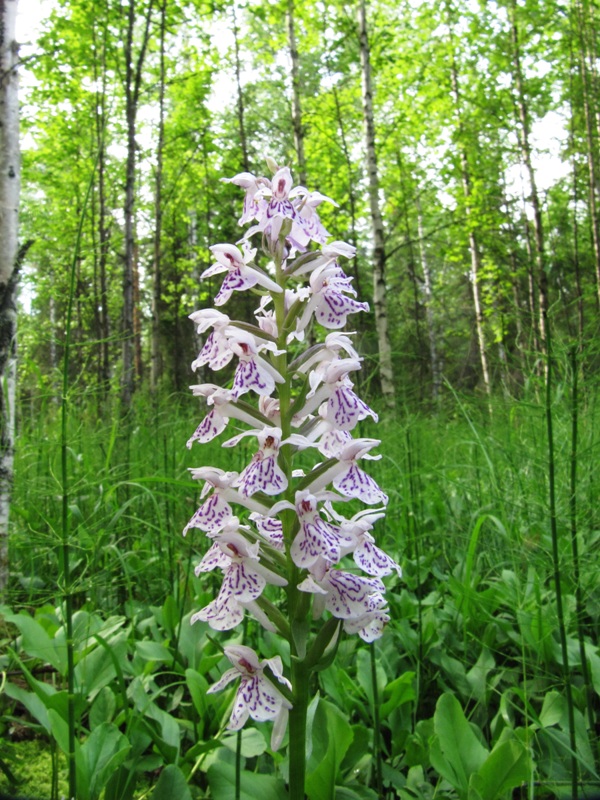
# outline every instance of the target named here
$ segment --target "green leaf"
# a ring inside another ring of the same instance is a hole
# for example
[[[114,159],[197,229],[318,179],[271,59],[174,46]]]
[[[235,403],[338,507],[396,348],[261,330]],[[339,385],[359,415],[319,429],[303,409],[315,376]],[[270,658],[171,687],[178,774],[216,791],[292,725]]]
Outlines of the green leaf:
[[[370,648],[362,648],[358,651],[357,658],[357,679],[367,698],[371,709],[373,708],[373,685],[371,663],[371,653]],[[378,693],[380,698],[387,683],[387,677],[383,666],[379,663],[379,659],[376,659],[376,677]]]
[[[69,731],[67,722],[63,718],[55,709],[48,709],[48,716],[50,723],[51,732],[58,745],[65,754],[68,754],[69,750]],[[79,745],[76,741],[75,746],[76,754],[79,749]]]
[[[325,733],[326,745],[322,740],[318,746],[316,740],[313,744],[314,750],[313,761],[318,758],[318,762],[315,769],[307,775],[305,788],[308,800],[334,800],[336,779],[340,764],[353,739],[353,731],[345,716],[339,709],[326,701],[321,700],[317,709],[313,730],[316,737],[322,738]]]
[[[283,800],[287,800],[287,794],[283,781],[272,776],[254,773],[242,770],[241,775],[241,785],[240,800]],[[215,800],[231,800],[235,795],[235,765],[222,762],[218,762],[211,765],[207,771],[207,775],[212,795]]]
[[[335,796],[335,800],[381,800],[373,790],[367,787],[358,785],[354,787],[336,787]]]
[[[86,773],[87,779],[85,784],[78,780],[82,800],[86,800],[86,793],[90,800],[97,800],[109,779],[116,770],[126,759],[131,747],[127,739],[114,724],[105,722],[95,729],[81,747],[81,756],[77,762],[83,766],[82,772]]]
[[[543,703],[539,718],[539,723],[543,728],[555,726],[560,722],[565,710],[565,701],[562,695],[555,691],[549,691],[544,697]]]
[[[255,728],[247,728],[241,731],[241,755],[245,758],[252,758],[263,754],[267,748],[267,744],[264,736],[261,731]],[[223,745],[233,752],[237,752],[237,742],[238,738],[237,733],[232,735],[224,736],[221,740]]]
[[[79,661],[75,668],[75,681],[80,690],[84,694],[92,701],[101,689],[109,684],[116,675],[116,670],[113,655],[117,658],[120,663],[124,663],[127,649],[126,632],[121,633],[109,641],[110,651],[100,646],[96,646]]]
[[[467,794],[470,775],[478,771],[488,756],[488,751],[479,741],[467,720],[457,699],[451,694],[445,693],[438,700],[434,717],[434,728],[435,736],[431,746],[430,756],[433,767],[456,788],[464,798]]]
[[[40,723],[49,734],[51,731],[51,726],[46,705],[40,697],[35,693],[29,692],[22,688],[10,683],[6,683],[4,689],[5,693],[13,699],[18,701],[26,708],[30,715]]]
[[[210,700],[206,693],[209,686],[208,682],[205,677],[193,669],[187,669],[185,675],[187,686],[190,692],[193,704],[196,711],[201,719],[205,716],[207,712]]]
[[[192,800],[192,796],[185,777],[180,768],[174,764],[170,764],[163,769],[152,794],[150,800],[181,800]]]
[[[45,663],[49,663],[63,675],[66,670],[66,663],[57,649],[53,640],[42,626],[25,612],[17,614],[5,614],[6,621],[13,623],[19,630],[21,634],[21,648],[29,656],[40,659]]]
[[[90,727],[92,730],[103,723],[112,721],[116,708],[116,701],[113,691],[106,685],[97,695],[91,707],[89,717]]]
[[[135,646],[136,654],[146,661],[167,662],[171,662],[173,658],[172,654],[160,643],[149,641],[138,641]]]
[[[383,695],[384,701],[381,705],[380,710],[380,715],[383,719],[394,710],[402,705],[415,699],[414,679],[415,677],[415,672],[407,672],[389,683],[385,688]]]
[[[531,773],[531,766],[529,754],[524,745],[516,740],[512,739],[503,742],[495,746],[477,774],[471,776],[472,784],[484,800],[496,800],[510,790],[529,780]],[[471,800],[471,793],[468,798]]]

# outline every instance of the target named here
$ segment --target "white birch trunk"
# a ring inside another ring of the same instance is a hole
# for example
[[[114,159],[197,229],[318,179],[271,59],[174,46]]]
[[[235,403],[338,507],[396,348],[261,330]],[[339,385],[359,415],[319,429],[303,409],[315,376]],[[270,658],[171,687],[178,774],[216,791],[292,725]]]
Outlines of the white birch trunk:
[[[18,235],[18,212],[20,184],[18,80],[16,69],[18,50],[15,34],[17,0],[0,0],[0,248],[0,596],[4,594],[9,577],[8,542],[10,500],[13,476],[16,375],[16,327],[17,321],[16,306]]]
[[[379,200],[379,186],[375,145],[375,128],[374,123],[370,55],[366,18],[366,1],[361,0],[359,8],[359,28],[362,83],[363,118],[365,137],[370,207],[374,242],[373,259],[373,302],[378,343],[381,390],[386,407],[391,410],[395,408],[395,393],[391,344],[389,334],[385,273],[386,256],[383,223]]]

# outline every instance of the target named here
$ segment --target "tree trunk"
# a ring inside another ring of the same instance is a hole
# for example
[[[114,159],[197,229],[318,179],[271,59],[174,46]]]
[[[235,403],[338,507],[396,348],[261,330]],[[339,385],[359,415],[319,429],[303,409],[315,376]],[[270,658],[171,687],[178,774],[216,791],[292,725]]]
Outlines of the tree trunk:
[[[237,25],[236,8],[235,0],[232,6],[234,40],[235,70],[237,97],[237,113],[242,159],[243,171],[250,172],[250,165],[245,124],[245,111],[243,93],[241,81],[241,65],[239,41],[239,30]]]
[[[18,216],[20,179],[18,81],[16,68],[18,57],[18,47],[15,37],[17,0],[0,0],[0,364],[0,598],[4,595],[9,578],[8,542],[10,501],[13,478],[15,411],[16,388],[16,333],[17,323],[16,300],[18,273]]]
[[[546,321],[549,307],[548,298],[548,285],[545,265],[544,234],[541,208],[531,156],[529,111],[525,95],[520,52],[519,35],[516,17],[516,0],[511,0],[510,13],[511,34],[513,50],[513,57],[514,79],[517,96],[516,100],[520,124],[519,136],[522,158],[527,171],[530,184],[530,200],[533,211],[535,258],[539,296],[539,325],[541,349],[544,354],[547,349],[547,340]]]
[[[127,12],[127,29],[124,46],[125,68],[125,85],[127,145],[124,215],[125,248],[123,274],[123,315],[122,334],[123,338],[122,361],[122,400],[125,411],[130,405],[135,387],[136,370],[135,365],[134,279],[135,261],[135,239],[134,220],[136,157],[136,124],[143,65],[149,37],[149,30],[153,4],[153,0],[148,3],[144,29],[136,61],[134,62],[134,32],[136,17],[136,0],[129,0]]]
[[[480,283],[481,263],[479,247],[472,219],[472,200],[471,177],[466,148],[462,140],[459,144],[462,186],[465,200],[465,214],[467,222],[469,247],[471,262],[471,281],[477,339],[484,386],[487,395],[491,395],[491,386],[484,326],[483,304],[481,298]],[[463,128],[461,100],[456,63],[453,52],[452,56],[451,71],[452,90],[454,98],[458,130],[460,134]]]
[[[106,118],[107,75],[106,60],[107,25],[106,18],[103,23],[101,44],[97,39],[95,24],[92,29],[93,40],[96,53],[101,52],[101,75],[98,74],[98,58],[92,58],[96,86],[100,85],[96,92],[95,115],[96,136],[98,151],[97,183],[99,248],[98,256],[99,304],[100,362],[99,377],[102,391],[106,392],[110,378],[110,358],[109,345],[110,327],[108,305],[108,289],[107,270],[110,235],[110,218],[107,212],[106,187]]]
[[[592,95],[590,89],[590,79],[594,79],[590,73],[587,56],[589,49],[586,34],[586,15],[581,0],[576,3],[578,35],[579,33],[579,69],[581,81],[584,114],[587,151],[588,181],[588,191],[595,267],[597,300],[600,305],[600,217],[598,209],[598,190],[599,192],[597,161],[597,149],[594,140],[594,112]]]
[[[295,36],[294,15],[294,0],[288,0],[287,19],[292,79],[292,121],[298,166],[298,183],[304,186],[306,182],[306,165],[304,149],[304,132],[302,122],[300,83],[299,58]]]
[[[331,89],[335,107],[336,118],[339,134],[339,142],[344,158],[348,184],[348,199],[350,218],[350,232],[349,243],[356,247],[357,243],[356,222],[357,217],[356,204],[356,191],[357,177],[346,134],[346,129],[338,92],[334,82]],[[351,271],[358,297],[362,296],[357,256],[353,259]],[[323,7],[323,20],[322,35],[325,36],[329,25],[327,15],[328,7],[325,3]],[[330,61],[329,51],[325,50],[324,59],[329,78],[334,77]]]
[[[373,259],[373,302],[378,343],[380,380],[383,399],[387,408],[391,410],[395,409],[395,392],[391,344],[390,340],[385,277],[386,258],[383,223],[379,200],[379,185],[375,145],[375,134],[370,55],[366,16],[366,1],[361,0],[359,7],[359,27],[362,85],[362,103],[367,165],[370,208],[374,242]]]
[[[420,200],[417,195],[418,229],[421,264],[423,270],[426,318],[429,340],[429,345],[432,379],[432,397],[435,404],[439,401],[441,385],[441,368],[438,354],[436,328],[433,310],[433,295],[431,273],[425,247],[423,220]]]
[[[156,391],[162,372],[160,323],[161,299],[161,254],[162,244],[161,240],[162,230],[162,184],[164,132],[165,66],[165,37],[167,0],[162,0],[160,11],[160,66],[159,89],[159,118],[155,188],[154,239],[152,299],[151,358],[151,372],[150,379],[152,392]]]

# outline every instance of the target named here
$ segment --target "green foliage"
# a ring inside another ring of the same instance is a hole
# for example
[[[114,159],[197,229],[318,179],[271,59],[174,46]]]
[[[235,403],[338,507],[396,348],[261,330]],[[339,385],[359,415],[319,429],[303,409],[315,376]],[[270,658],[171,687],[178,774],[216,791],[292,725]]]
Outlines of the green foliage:
[[[377,650],[375,695],[368,649],[353,639],[341,638],[333,664],[310,677],[319,700],[312,705],[308,792],[310,797],[375,798],[374,703],[377,696],[383,785],[388,798],[431,798],[435,791],[455,798],[503,797],[534,780],[542,797],[551,798],[569,778],[570,751],[549,553],[543,419],[533,394],[526,402],[497,405],[491,420],[465,397],[453,416],[408,417],[385,428],[385,458],[372,464],[375,479],[390,488],[390,513],[379,534],[385,547],[402,562],[404,575],[390,584],[391,623]],[[140,404],[129,426],[103,425],[82,403],[79,419],[72,418],[70,467],[72,471],[71,534],[77,606],[73,619],[78,763],[81,779],[98,763],[89,796],[137,800],[150,785],[164,793],[184,780],[193,798],[232,792],[238,737],[223,730],[233,692],[207,695],[206,690],[223,671],[223,657],[200,622],[190,627],[188,618],[212,596],[212,584],[193,575],[198,542],[184,540],[176,533],[194,511],[196,490],[184,473],[194,460],[183,445],[196,424],[194,407],[171,399],[163,410]],[[57,439],[50,408],[42,430],[38,418],[23,426],[19,444],[11,559],[14,569],[10,609],[3,609],[3,669],[20,674],[5,681],[2,710],[5,731],[19,723],[60,749],[68,747],[64,610],[56,605],[57,539],[61,510],[54,477]],[[579,474],[581,578],[588,616],[583,626],[594,697],[600,690],[600,658],[596,652],[598,591],[595,447],[596,396],[591,392],[584,403]],[[596,779],[595,739],[589,725],[576,635],[570,550],[565,542],[562,575],[573,677],[579,765],[583,781],[591,785]],[[281,796],[287,763],[270,753],[263,729],[248,727],[241,737],[242,788]],[[568,437],[568,397],[561,382],[555,400],[556,435]],[[567,469],[561,461],[558,511],[564,521],[568,512]],[[251,622],[245,636],[258,635]],[[246,452],[231,454],[242,463]]]

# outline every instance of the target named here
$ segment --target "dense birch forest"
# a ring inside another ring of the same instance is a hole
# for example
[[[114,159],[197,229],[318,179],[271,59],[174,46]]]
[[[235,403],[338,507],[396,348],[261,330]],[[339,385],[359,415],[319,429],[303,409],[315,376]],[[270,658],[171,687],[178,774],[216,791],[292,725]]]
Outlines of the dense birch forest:
[[[16,19],[17,0],[0,0],[0,790],[43,800],[435,800],[592,800],[600,790],[600,535],[598,453],[600,334],[600,12],[596,0],[101,0],[55,0],[39,5],[39,20]]]
[[[318,212],[333,238],[357,245],[352,271],[358,292],[371,302],[371,311],[357,322],[362,352],[370,363],[368,380],[392,408],[395,400],[413,407],[435,404],[445,392],[444,381],[462,391],[519,393],[548,348],[548,335],[577,346],[594,369],[600,283],[598,101],[594,6],[589,3],[375,3],[371,5],[267,3],[216,6],[194,3],[114,2],[57,3],[28,62],[22,124],[24,180],[21,237],[33,240],[23,280],[29,312],[21,325],[21,391],[35,396],[40,380],[52,381],[61,359],[69,265],[81,213],[86,213],[76,271],[73,371],[99,401],[120,385],[125,406],[138,388],[184,390],[197,343],[186,315],[210,301],[211,286],[198,286],[198,277],[210,261],[209,244],[236,238],[235,187],[218,183],[241,172],[262,173],[265,154],[290,167],[297,181],[336,199],[340,209],[323,200]]]

